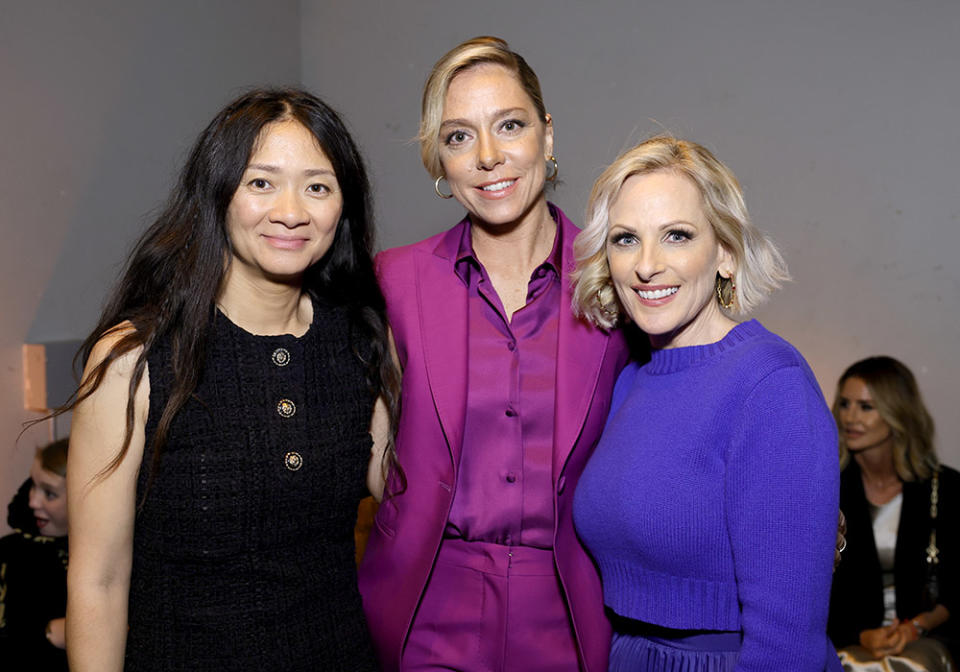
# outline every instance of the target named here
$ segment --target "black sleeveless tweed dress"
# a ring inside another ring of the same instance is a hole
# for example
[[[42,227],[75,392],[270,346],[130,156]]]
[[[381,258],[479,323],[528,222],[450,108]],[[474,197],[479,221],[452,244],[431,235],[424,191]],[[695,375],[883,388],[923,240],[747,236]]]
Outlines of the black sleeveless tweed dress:
[[[172,383],[170,343],[160,342],[149,352],[150,412],[146,428],[147,444],[138,482],[138,503],[147,496],[136,518],[130,598],[126,669],[133,671],[224,671],[377,670],[357,588],[353,536],[358,501],[366,495],[365,478],[371,443],[368,428],[375,398],[364,379],[364,370],[351,345],[351,328],[344,310],[314,301],[314,321],[305,336],[254,336],[217,314],[202,376],[194,396],[177,415],[150,484],[153,436]]]

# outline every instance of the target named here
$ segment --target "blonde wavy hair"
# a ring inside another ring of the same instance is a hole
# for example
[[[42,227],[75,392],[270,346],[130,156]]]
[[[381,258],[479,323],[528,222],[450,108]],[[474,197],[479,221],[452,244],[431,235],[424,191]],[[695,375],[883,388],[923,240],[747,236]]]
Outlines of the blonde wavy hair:
[[[593,185],[587,209],[586,225],[574,242],[576,264],[573,307],[575,313],[604,328],[616,327],[624,313],[611,282],[606,253],[610,209],[625,181],[632,176],[662,171],[672,171],[691,180],[701,194],[704,213],[720,242],[731,255],[736,267],[733,278],[720,278],[724,303],[733,302],[733,308],[724,311],[736,316],[751,311],[765,300],[769,294],[790,278],[785,262],[774,244],[751,223],[739,183],[733,173],[708,150],[697,143],[668,136],[655,136],[622,153],[602,174]]]
[[[935,424],[925,405],[914,375],[908,367],[894,358],[887,356],[875,356],[858,361],[846,369],[839,379],[832,408],[838,427],[842,427],[840,419],[840,392],[847,379],[856,378],[862,380],[868,388],[873,403],[882,419],[890,426],[893,435],[894,463],[898,475],[902,481],[927,480],[939,464],[934,447]],[[839,445],[840,467],[842,469],[849,463],[851,455],[840,432]]]
[[[421,118],[418,137],[423,165],[431,176],[435,178],[444,174],[439,155],[439,134],[445,97],[450,84],[456,75],[465,70],[483,64],[496,64],[504,67],[516,75],[521,86],[530,97],[541,121],[547,124],[547,116],[539,81],[535,73],[521,56],[510,49],[506,41],[493,36],[479,36],[461,43],[445,54],[434,66],[425,84],[422,97]]]

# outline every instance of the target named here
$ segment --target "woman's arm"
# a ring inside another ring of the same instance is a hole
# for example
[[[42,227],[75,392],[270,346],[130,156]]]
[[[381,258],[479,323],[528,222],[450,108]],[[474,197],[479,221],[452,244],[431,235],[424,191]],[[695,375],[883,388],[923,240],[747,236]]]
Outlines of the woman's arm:
[[[896,622],[892,627],[896,630],[897,638],[895,642],[895,646],[889,647],[889,650],[877,650],[874,654],[877,658],[881,655],[893,655],[901,653],[908,643],[918,640],[928,632],[938,627],[949,620],[950,616],[949,610],[943,604],[938,604],[931,610],[919,613],[911,619]],[[869,650],[873,651],[870,646],[864,644],[864,640],[873,641],[869,639],[873,631],[864,631],[861,635],[861,644]]]
[[[389,441],[390,431],[389,413],[383,397],[379,397],[376,401],[371,422],[370,431],[373,441],[367,476],[367,485],[370,492],[377,502],[381,502],[385,485],[385,480],[383,460],[384,454]]]
[[[941,604],[937,604],[932,610],[919,613],[910,621],[914,626],[918,626],[926,631],[930,631],[947,622],[950,618],[950,613],[947,607]]]
[[[743,400],[742,413],[729,419],[733,432],[728,455],[726,490],[727,519],[740,604],[743,641],[736,671],[783,670],[822,671],[828,649],[826,629],[837,527],[839,476],[835,423],[811,377],[803,366],[784,366],[765,376]]]
[[[66,636],[69,665],[74,672],[122,670],[125,650],[137,476],[144,449],[144,431],[149,399],[149,387],[145,373],[136,391],[133,435],[127,453],[116,469],[99,478],[104,469],[119,452],[124,441],[129,384],[140,348],[127,353],[112,363],[97,390],[77,405],[73,414],[68,465],[68,501],[70,550]],[[85,382],[95,367],[126,332],[120,331],[105,336],[93,349],[84,376]]]
[[[367,475],[367,487],[377,502],[381,502],[385,485],[386,475],[384,471],[384,454],[389,444],[393,430],[391,426],[389,412],[385,399],[382,395],[376,400],[370,427],[370,431],[373,441]],[[390,353],[398,372],[401,369],[392,330],[388,329],[388,344]]]

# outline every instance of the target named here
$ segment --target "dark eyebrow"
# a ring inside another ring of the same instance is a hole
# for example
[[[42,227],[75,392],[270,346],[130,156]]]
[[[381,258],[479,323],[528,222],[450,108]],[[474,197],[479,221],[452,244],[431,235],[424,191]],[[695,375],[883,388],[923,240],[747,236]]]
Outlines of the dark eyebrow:
[[[276,173],[280,170],[275,166],[267,164],[252,164],[248,164],[247,169],[253,169],[271,173]]]
[[[252,163],[247,166],[247,170],[252,169],[275,174],[279,172],[279,167],[268,164],[258,164]],[[320,175],[329,175],[335,177],[334,171],[324,168],[316,168],[314,169],[309,169],[304,171],[304,175],[308,177],[312,177]]]
[[[316,169],[311,169],[304,171],[304,175],[311,177],[321,175],[327,175],[331,176],[335,178],[335,174],[333,170],[322,168]]]
[[[467,126],[471,125],[471,121],[457,117],[456,119],[448,119],[443,121],[440,126],[441,129],[450,126]],[[528,111],[522,107],[516,107],[497,110],[494,114],[494,118],[499,118],[520,112],[527,113]]]

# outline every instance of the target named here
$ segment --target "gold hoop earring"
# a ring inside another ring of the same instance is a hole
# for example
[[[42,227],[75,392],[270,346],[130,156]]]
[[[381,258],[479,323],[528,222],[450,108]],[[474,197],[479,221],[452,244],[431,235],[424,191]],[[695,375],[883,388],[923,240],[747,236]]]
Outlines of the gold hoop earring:
[[[726,310],[732,310],[735,304],[736,286],[732,277],[726,278],[718,274],[717,278],[716,291],[719,305]],[[730,283],[729,298],[726,302],[724,299],[723,284],[723,280],[729,280]]]
[[[445,179],[445,176],[442,175],[436,178],[435,185],[435,191],[438,197],[445,199],[449,199],[453,197],[453,193],[447,194],[442,193],[439,186],[441,181]]]
[[[549,182],[554,182],[557,178],[559,172],[559,168],[557,160],[553,154],[546,160],[552,163],[553,168],[552,172],[548,174],[545,180]]]
[[[612,320],[619,318],[619,311],[617,310],[608,308],[602,297],[602,291],[606,288],[612,288],[611,284],[607,283],[597,289],[596,295],[597,301],[601,311],[604,315]]]

